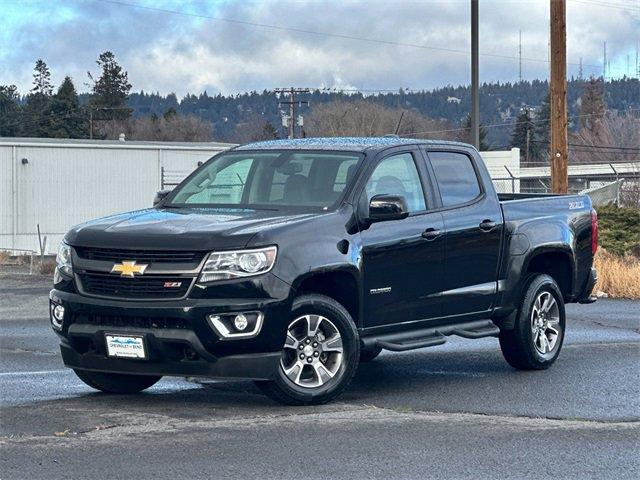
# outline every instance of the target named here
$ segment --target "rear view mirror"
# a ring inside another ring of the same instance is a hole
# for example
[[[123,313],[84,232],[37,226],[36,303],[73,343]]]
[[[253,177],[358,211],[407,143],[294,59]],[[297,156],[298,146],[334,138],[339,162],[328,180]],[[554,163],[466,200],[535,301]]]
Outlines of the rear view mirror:
[[[404,219],[409,215],[409,212],[405,196],[381,194],[371,198],[369,205],[369,210],[368,219],[370,223],[385,221]]]
[[[154,207],[161,203],[167,196],[171,191],[172,190],[162,190],[157,192],[153,201],[153,205]]]

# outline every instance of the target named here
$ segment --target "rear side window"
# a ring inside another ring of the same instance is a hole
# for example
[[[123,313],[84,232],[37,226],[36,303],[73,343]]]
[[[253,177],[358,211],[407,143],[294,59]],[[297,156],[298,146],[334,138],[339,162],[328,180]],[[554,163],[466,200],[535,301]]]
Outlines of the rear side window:
[[[468,156],[460,153],[448,152],[429,152],[428,155],[434,170],[436,178],[440,191],[443,204],[444,207],[462,204],[472,201],[480,195],[481,191],[477,176],[471,160]]]

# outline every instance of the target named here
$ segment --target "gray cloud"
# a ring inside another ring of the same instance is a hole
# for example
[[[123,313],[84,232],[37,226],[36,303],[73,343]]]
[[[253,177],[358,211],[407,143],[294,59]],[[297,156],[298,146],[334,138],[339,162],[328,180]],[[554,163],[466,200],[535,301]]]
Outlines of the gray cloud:
[[[465,54],[368,42],[297,32],[248,26],[92,1],[75,3],[75,19],[49,26],[41,22],[29,29],[28,36],[15,31],[13,52],[2,60],[7,67],[0,82],[18,84],[22,91],[28,91],[32,64],[40,56],[48,62],[59,82],[64,74],[71,74],[80,88],[99,53],[108,49],[114,51],[127,71],[135,90],[141,89],[182,94],[189,92],[230,93],[292,85],[364,88],[430,88],[447,84],[464,84],[469,82],[469,56]],[[214,6],[204,3],[186,4],[165,2],[159,7],[219,17],[300,29],[469,51],[469,0],[396,2],[364,1],[342,2],[227,2]],[[570,1],[568,11],[568,56],[570,62],[584,61],[586,74],[601,74],[602,41],[607,41],[614,67],[624,70],[626,54],[634,52],[640,26],[637,12]],[[517,56],[518,31],[523,30],[523,57],[547,59],[548,0],[481,2],[481,53]],[[484,81],[517,81],[518,60],[482,56],[480,78]],[[547,78],[547,63],[524,61],[523,66],[524,78]],[[577,66],[571,66],[568,74],[577,74]]]

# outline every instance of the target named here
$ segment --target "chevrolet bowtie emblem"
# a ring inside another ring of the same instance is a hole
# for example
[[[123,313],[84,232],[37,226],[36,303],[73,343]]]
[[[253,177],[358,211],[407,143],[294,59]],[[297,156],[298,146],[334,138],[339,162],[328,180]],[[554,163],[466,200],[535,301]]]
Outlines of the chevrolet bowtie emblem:
[[[133,277],[137,274],[142,275],[148,266],[149,265],[143,264],[136,264],[136,261],[124,261],[119,264],[114,264],[112,268],[111,273],[120,273],[120,276],[125,277]]]

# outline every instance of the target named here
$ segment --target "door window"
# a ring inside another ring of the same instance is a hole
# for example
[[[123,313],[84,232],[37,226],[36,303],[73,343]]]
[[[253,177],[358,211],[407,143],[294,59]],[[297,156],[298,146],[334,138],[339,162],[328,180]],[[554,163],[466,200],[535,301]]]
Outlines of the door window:
[[[382,194],[399,195],[405,197],[410,212],[416,212],[426,210],[424,193],[415,163],[413,157],[409,152],[389,157],[381,161],[376,167],[367,183],[365,189],[368,204],[373,196]]]
[[[434,170],[436,178],[440,191],[442,202],[444,207],[463,204],[472,201],[480,195],[480,187],[476,173],[470,158],[466,155],[460,153],[448,152],[429,152],[428,155]]]

